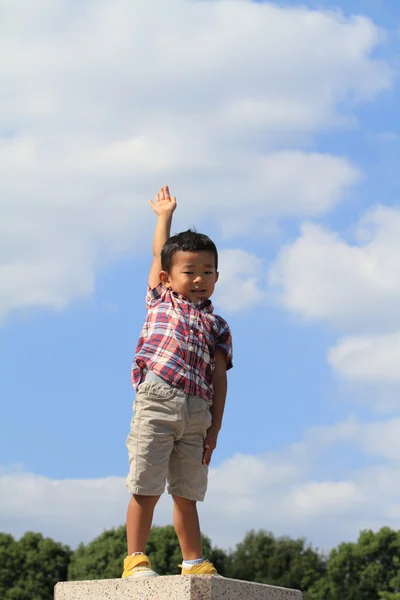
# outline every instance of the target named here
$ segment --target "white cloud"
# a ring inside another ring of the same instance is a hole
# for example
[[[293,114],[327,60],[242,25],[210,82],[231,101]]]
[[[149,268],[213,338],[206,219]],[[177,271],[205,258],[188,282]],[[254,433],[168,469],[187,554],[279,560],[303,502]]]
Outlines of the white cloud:
[[[386,131],[379,134],[378,135],[378,139],[381,141],[390,143],[394,143],[399,141],[400,139],[400,133],[393,131]]]
[[[242,219],[247,220],[250,212],[251,223],[247,222],[247,226],[252,225],[257,229],[257,221],[268,216],[300,216],[305,215],[318,216],[333,209],[343,198],[344,192],[359,181],[360,173],[347,159],[327,154],[315,153],[307,153],[303,151],[287,151],[272,152],[263,157],[247,159],[243,158],[243,165],[239,168],[242,172],[247,171],[251,178],[249,182],[245,200],[246,214],[242,215]],[[261,193],[257,186],[261,186]]]
[[[345,333],[328,352],[328,362],[343,381],[350,385],[350,391],[359,402],[370,405],[379,412],[393,412],[399,409],[400,314],[398,309],[400,301],[400,208],[378,206],[366,213],[354,229],[351,241],[321,226],[307,223],[302,226],[300,237],[283,248],[269,272],[269,281],[283,306],[304,318],[313,321],[323,321]]]
[[[381,383],[396,384],[400,383],[400,332],[391,334],[371,336],[351,336],[340,339],[334,347],[329,350],[328,359],[331,365],[340,376],[350,381],[362,383]]]
[[[335,446],[345,448],[349,451],[352,446],[358,448],[367,456],[386,459],[387,466],[391,467],[396,463],[400,463],[400,436],[398,435],[400,426],[400,418],[394,417],[368,422],[362,422],[352,416],[346,421],[327,426],[323,426],[311,428],[305,432],[304,438],[300,444],[307,456],[311,449],[318,447],[322,455],[326,450]]]
[[[122,524],[125,517],[128,498],[124,490],[124,483],[121,478],[111,477],[95,480],[52,480],[48,478],[19,470],[13,472],[9,469],[4,474],[0,474],[1,505],[0,514],[0,531],[10,532],[18,538],[27,531],[38,531],[57,540],[76,546],[81,541],[89,541],[106,529]]]
[[[355,483],[350,481],[342,481],[336,482],[328,481],[326,482],[307,482],[297,487],[292,494],[292,501],[295,506],[306,514],[313,515],[321,514],[325,515],[333,513],[342,513],[343,509],[348,509],[350,504],[355,509],[359,501],[362,503],[363,498]]]
[[[384,421],[370,423],[358,428],[358,443],[365,453],[383,457],[391,461],[400,462],[400,418],[395,418]]]
[[[325,321],[348,331],[389,331],[400,325],[400,314],[398,310],[400,299],[400,209],[379,206],[368,213],[360,222],[355,231],[356,243],[350,243],[338,235],[318,225],[307,223],[303,225],[300,237],[292,243],[283,248],[277,260],[270,270],[269,281],[278,290],[280,302],[288,309],[307,319]],[[336,360],[340,360],[336,352]]]
[[[29,4],[5,3],[0,26],[0,74],[3,82],[0,118],[0,177],[2,189],[0,200],[0,318],[16,307],[40,305],[61,308],[74,298],[93,292],[96,270],[121,255],[139,247],[150,230],[146,201],[157,187],[168,182],[178,197],[181,221],[218,219],[226,232],[247,233],[256,226],[263,230],[268,220],[284,215],[316,216],[333,208],[360,176],[346,158],[297,151],[298,145],[321,129],[340,125],[352,115],[342,112],[347,100],[368,100],[391,85],[392,76],[386,64],[372,57],[382,33],[370,20],[360,17],[348,19],[338,14],[246,2],[186,2],[182,0],[143,1],[83,2],[73,7],[67,0],[43,0]]]
[[[230,249],[219,252],[219,264],[220,278],[217,284],[216,291],[216,302],[225,310],[232,312],[236,312],[249,307],[258,303],[262,300],[264,293],[262,287],[262,282],[261,277],[264,270],[263,261],[254,255],[241,250]]]
[[[268,275],[270,287],[277,301],[290,311],[309,321],[321,321],[344,333],[327,352],[328,363],[346,386],[346,391],[357,403],[366,405],[381,413],[397,413],[399,409],[400,359],[400,314],[398,308],[400,301],[400,208],[379,205],[367,211],[347,237],[316,224],[303,223],[299,237],[282,248]]]
[[[272,531],[277,535],[304,536],[315,545],[325,549],[344,541],[356,540],[360,529],[377,528],[386,525],[396,529],[400,527],[400,505],[398,491],[400,484],[400,467],[399,418],[363,423],[353,419],[331,426],[314,428],[305,432],[301,441],[278,452],[256,456],[237,454],[211,469],[209,489],[205,503],[199,505],[203,531],[211,537],[213,543],[225,548],[232,547],[241,540],[248,530],[262,528]],[[0,530],[20,536],[27,530],[34,530],[74,546],[81,541],[89,542],[105,529],[123,524],[128,500],[123,478],[115,477],[93,480],[53,480],[16,469],[0,469]],[[155,524],[163,525],[171,523],[171,501],[165,494],[156,509]],[[354,450],[363,453],[357,468],[350,465]],[[346,459],[338,470],[337,455],[345,453]],[[229,491],[229,502],[225,501]]]

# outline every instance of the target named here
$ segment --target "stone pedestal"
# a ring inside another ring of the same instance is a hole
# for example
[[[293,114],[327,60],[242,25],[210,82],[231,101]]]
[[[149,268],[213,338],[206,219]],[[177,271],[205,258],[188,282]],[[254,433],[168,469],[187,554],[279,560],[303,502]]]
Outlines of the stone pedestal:
[[[58,583],[55,587],[55,600],[302,600],[302,595],[300,591],[212,576],[182,576],[178,575],[153,578],[130,580],[115,579],[111,580],[85,581]]]

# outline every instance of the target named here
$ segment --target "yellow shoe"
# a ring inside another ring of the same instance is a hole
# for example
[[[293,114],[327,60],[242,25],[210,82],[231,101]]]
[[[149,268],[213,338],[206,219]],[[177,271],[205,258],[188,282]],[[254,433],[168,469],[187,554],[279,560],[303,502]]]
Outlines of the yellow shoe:
[[[147,555],[142,554],[138,554],[140,555],[129,556],[125,558],[124,563],[124,570],[122,576],[123,579],[137,577],[154,577],[159,575],[151,569],[151,565],[150,560]]]
[[[213,564],[209,561],[205,559],[203,562],[193,565],[189,569],[185,569],[182,565],[178,565],[182,568],[181,575],[218,575],[217,571]]]

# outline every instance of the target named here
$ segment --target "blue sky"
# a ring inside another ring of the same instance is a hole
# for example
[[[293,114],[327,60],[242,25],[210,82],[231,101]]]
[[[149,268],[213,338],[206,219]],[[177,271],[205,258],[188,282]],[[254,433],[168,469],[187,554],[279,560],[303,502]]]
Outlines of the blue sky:
[[[162,1],[156,19],[143,2],[85,3],[73,10],[70,2],[36,4],[23,19],[20,3],[7,7],[0,55],[14,58],[0,62],[7,93],[0,115],[0,180],[3,187],[0,202],[0,318],[0,530],[19,536],[29,528],[74,545],[122,522],[128,499],[123,482],[128,467],[125,445],[134,397],[130,382],[130,365],[144,316],[144,299],[154,220],[146,201],[167,182],[178,201],[174,232],[193,225],[213,236],[221,252],[221,278],[215,298],[216,309],[230,322],[234,337],[234,368],[229,374],[229,394],[224,425],[211,470],[209,495],[201,509],[203,529],[221,547],[232,546],[250,528],[265,528],[279,535],[303,536],[323,548],[354,538],[363,527],[400,526],[398,487],[399,446],[400,325],[397,308],[400,297],[399,260],[400,221],[398,160],[400,139],[399,92],[400,7],[394,1],[290,2],[267,3]],[[156,524],[170,523],[170,503],[164,497],[156,513]]]

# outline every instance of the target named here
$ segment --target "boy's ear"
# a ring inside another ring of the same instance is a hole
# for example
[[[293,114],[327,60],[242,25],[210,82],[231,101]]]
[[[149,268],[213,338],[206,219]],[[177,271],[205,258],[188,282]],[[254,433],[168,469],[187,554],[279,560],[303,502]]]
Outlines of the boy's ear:
[[[217,271],[215,275],[216,275],[215,282],[217,282],[219,278],[219,272]]]
[[[165,271],[162,270],[160,273],[160,280],[162,284],[166,287],[170,287],[170,281],[169,274]]]

